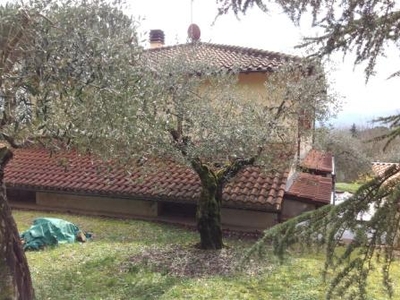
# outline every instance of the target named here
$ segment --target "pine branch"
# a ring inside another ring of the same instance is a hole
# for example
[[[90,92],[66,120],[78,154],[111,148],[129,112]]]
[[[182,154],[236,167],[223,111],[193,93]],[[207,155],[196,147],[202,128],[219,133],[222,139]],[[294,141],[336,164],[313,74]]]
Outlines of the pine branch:
[[[385,117],[381,117],[373,120],[374,123],[381,123],[387,125],[389,125],[391,129],[389,133],[378,136],[367,141],[368,142],[374,142],[387,140],[383,148],[383,151],[386,151],[387,149],[396,138],[400,136],[400,114],[397,115],[393,115]]]
[[[400,216],[399,215],[400,179],[393,179],[393,177],[400,173],[400,166],[394,165],[385,172],[382,176],[378,176],[362,186],[350,199],[336,206],[328,205],[314,211],[308,212],[277,225],[265,231],[263,237],[245,254],[242,263],[256,253],[261,253],[266,244],[272,243],[274,253],[282,260],[287,249],[294,245],[299,245],[308,249],[324,246],[326,259],[323,274],[326,279],[329,270],[334,270],[334,274],[327,295],[327,299],[331,299],[338,295],[342,294],[346,291],[351,296],[350,285],[357,284],[357,295],[361,295],[365,290],[367,277],[372,266],[372,260],[377,250],[381,250],[382,237],[388,237],[385,241],[385,270],[382,274],[388,294],[392,294],[388,269],[392,260],[395,240],[399,233]],[[346,229],[354,233],[354,240],[347,245],[344,252],[336,252],[337,247],[342,244],[342,237]],[[369,210],[370,205],[376,206],[377,211],[370,221],[360,223],[357,219],[358,215]],[[388,224],[398,224],[389,228]]]

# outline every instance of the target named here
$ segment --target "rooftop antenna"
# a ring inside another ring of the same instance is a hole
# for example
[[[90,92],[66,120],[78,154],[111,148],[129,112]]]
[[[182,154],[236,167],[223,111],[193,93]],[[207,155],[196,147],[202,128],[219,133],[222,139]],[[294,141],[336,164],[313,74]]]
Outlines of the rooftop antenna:
[[[193,24],[193,1],[195,0],[191,0],[190,9],[190,23]]]

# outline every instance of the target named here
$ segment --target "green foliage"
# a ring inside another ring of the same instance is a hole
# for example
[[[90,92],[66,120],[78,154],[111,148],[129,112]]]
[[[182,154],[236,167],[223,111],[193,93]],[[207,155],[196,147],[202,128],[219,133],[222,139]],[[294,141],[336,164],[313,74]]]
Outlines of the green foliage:
[[[397,143],[397,138],[387,145],[387,136],[390,132],[390,128],[383,126],[378,126],[363,125],[357,126],[357,137],[351,137],[348,128],[329,129],[327,128],[318,128],[316,132],[316,146],[322,149],[332,151],[336,159],[336,163],[340,163],[337,168],[339,179],[349,181],[356,180],[357,175],[362,176],[368,174],[368,170],[361,168],[353,173],[353,166],[361,165],[364,160],[368,165],[368,162],[397,162],[400,158],[399,154],[400,150],[400,143]],[[342,177],[342,172],[349,172],[350,178]],[[352,157],[356,158],[360,161],[351,162]],[[347,163],[343,164],[344,160]]]
[[[53,148],[61,146],[67,148],[78,131],[88,130],[86,120],[95,117],[93,112],[111,108],[106,105],[110,99],[124,101],[116,91],[124,89],[130,90],[135,89],[134,80],[140,80],[138,73],[139,65],[135,63],[139,50],[135,29],[136,23],[124,15],[118,0],[112,4],[101,0],[85,1],[49,1],[31,1],[0,5],[0,138],[7,141],[12,147],[18,147],[35,142],[45,144]],[[15,268],[10,279],[18,298],[31,300],[31,292],[29,272],[24,255],[18,254],[18,246],[10,250],[2,245],[0,259],[6,261],[10,268]],[[8,244],[13,245],[12,234],[17,231],[4,214],[0,219],[0,223],[7,225]],[[6,199],[2,196],[0,200],[1,207],[7,207]],[[80,117],[84,106],[86,110],[86,119]],[[97,121],[102,123],[104,118]],[[82,126],[74,127],[78,123]]]
[[[382,272],[385,286],[390,297],[392,293],[389,277],[389,271],[393,257],[393,248],[398,246],[399,224],[399,181],[387,179],[399,170],[392,169],[381,178],[377,178],[362,186],[351,199],[335,207],[326,207],[299,217],[277,226],[266,232],[265,236],[255,248],[261,248],[261,244],[270,238],[274,240],[276,250],[280,255],[288,245],[300,241],[309,247],[319,242],[325,245],[327,251],[326,262],[326,270],[331,268],[336,272],[327,296],[329,298],[367,299],[365,289],[376,252],[382,256],[384,265]],[[309,11],[313,18],[312,25],[318,27],[323,34],[306,38],[301,46],[310,48],[314,57],[325,58],[336,52],[341,52],[345,56],[350,53],[355,54],[355,65],[366,63],[365,73],[367,81],[374,72],[379,57],[385,56],[389,47],[399,50],[399,39],[400,11],[396,1],[376,1],[372,0],[338,1],[285,0],[281,1],[243,0],[217,1],[220,5],[219,15],[232,11],[236,15],[244,13],[254,5],[266,12],[272,4],[277,3],[295,24],[299,24],[300,18]],[[365,153],[358,155],[353,143],[337,146],[336,154],[339,159],[337,167],[344,161],[355,162],[350,165],[343,164],[343,168],[351,168],[354,176],[358,173],[360,157],[366,158]],[[373,137],[373,141],[385,141],[384,151],[400,136],[399,124],[400,116],[394,115],[384,118],[379,118],[377,121],[390,126],[390,132],[377,137]],[[355,234],[355,239],[342,254],[337,254],[335,250],[341,235],[345,229],[352,230]],[[370,221],[360,223],[356,221],[357,215],[367,209],[369,205],[374,206],[377,211]],[[399,76],[400,72],[396,72],[391,77]],[[306,225],[297,225],[304,221]],[[332,140],[334,145],[337,140]]]
[[[140,67],[136,62],[140,52],[136,32],[136,23],[124,14],[118,0],[111,4],[101,1],[33,1],[28,4],[14,4],[0,9],[9,16],[3,23],[3,42],[1,52],[6,63],[1,69],[0,93],[3,100],[2,107],[3,113],[1,133],[14,146],[27,141],[33,142],[38,140],[45,143],[53,142],[55,137],[73,138],[78,130],[91,124],[85,121],[102,116],[102,121],[107,120],[104,110],[111,110],[109,105],[115,103],[109,100],[126,101],[118,92],[124,89],[130,91],[136,88],[134,82],[141,80],[138,74]],[[86,119],[82,118],[80,113],[84,106],[86,113]],[[104,113],[95,115],[94,110]],[[13,30],[6,30],[9,26]]]
[[[303,14],[312,13],[312,26],[317,27],[321,30],[322,34],[305,38],[303,44],[298,47],[307,47],[311,52],[311,57],[326,58],[337,51],[345,56],[351,53],[355,56],[354,65],[366,64],[365,70],[366,80],[375,74],[375,68],[379,58],[391,53],[387,50],[392,48],[398,51],[400,47],[398,41],[400,37],[400,11],[396,1],[376,1],[372,0],[340,1],[340,6],[337,1],[318,1],[306,0],[296,1],[292,0],[274,1],[250,0],[218,0],[219,6],[219,15],[226,14],[231,11],[236,15],[244,14],[255,5],[264,12],[268,12],[270,7],[277,3],[297,26]],[[374,137],[372,141],[385,141],[384,152],[392,142],[397,140],[400,134],[399,121],[399,114],[386,117],[378,118],[375,122],[390,126],[390,132],[381,136]],[[396,71],[390,78],[400,76],[400,71]],[[354,137],[355,132],[351,131]]]
[[[354,122],[350,129],[351,136],[354,138],[356,138],[358,134],[358,131],[355,123]]]
[[[400,191],[399,180],[392,177],[400,172],[398,167],[394,166],[380,177],[377,177],[360,187],[352,198],[336,206],[328,205],[314,211],[308,212],[265,231],[264,235],[248,254],[248,257],[265,247],[265,243],[272,241],[275,254],[283,258],[286,250],[291,246],[297,244],[307,248],[324,247],[326,253],[324,274],[325,278],[329,277],[330,285],[327,291],[327,299],[336,299],[336,297],[345,295],[346,299],[366,299],[367,279],[372,269],[377,266],[378,262],[382,264],[381,273],[385,289],[388,296],[393,297],[393,287],[389,274],[396,249],[399,247],[400,222],[399,205],[399,199]],[[353,239],[345,248],[343,252],[338,250],[345,232],[351,232],[355,235]],[[369,221],[360,222],[357,217],[361,214],[367,212],[372,206],[376,211]]]
[[[371,142],[384,141],[385,143],[382,151],[386,151],[389,147],[391,145],[395,142],[399,140],[400,134],[400,114],[398,115],[393,115],[386,117],[381,117],[374,120],[375,123],[379,123],[385,125],[389,125],[390,130],[389,132],[373,138],[369,141]]]
[[[361,187],[361,184],[359,183],[352,183],[338,182],[334,184],[337,191],[347,192],[354,193]]]
[[[335,169],[338,182],[339,181],[343,181],[350,182],[358,179],[360,175],[369,172],[371,168],[370,164],[371,160],[362,149],[365,147],[362,141],[352,137],[349,131],[337,130],[332,130],[322,127],[317,129],[315,136],[315,147],[331,153],[335,156]]]
[[[273,1],[251,0],[218,0],[219,6],[219,14],[225,14],[231,11],[237,15],[244,13],[255,5],[266,13],[276,2],[297,26],[303,14],[311,13],[312,17],[312,25],[319,28],[322,33],[318,36],[305,38],[302,46],[313,48],[313,56],[325,57],[335,52],[341,52],[345,54],[355,53],[355,64],[360,64],[366,62],[365,72],[367,77],[373,75],[376,64],[378,58],[384,56],[390,46],[399,47],[397,42],[400,36],[398,29],[400,24],[400,11],[394,0],[388,1],[362,0],[350,1],[346,0],[340,2],[324,0],[320,1],[306,0],[289,0]],[[400,72],[396,72],[393,76],[399,76]]]
[[[136,139],[144,141],[146,145],[150,145],[158,155],[172,155],[174,159],[190,163],[193,158],[198,158],[211,165],[216,163],[224,164],[236,158],[256,158],[256,163],[270,168],[271,164],[280,153],[273,153],[266,145],[273,143],[293,143],[296,138],[297,120],[300,114],[300,108],[316,115],[322,119],[328,116],[330,112],[328,108],[332,103],[332,97],[326,94],[327,83],[324,76],[324,70],[314,62],[297,59],[281,65],[269,76],[265,83],[265,91],[247,88],[244,84],[238,84],[237,72],[216,69],[210,60],[199,59],[190,61],[186,57],[197,57],[202,45],[193,44],[178,47],[176,56],[156,64],[150,59],[149,65],[158,73],[152,86],[152,95],[139,110],[139,115],[149,117],[150,124],[141,124],[146,135]],[[149,57],[150,53],[144,53],[145,57]],[[175,143],[170,143],[172,138]]]
[[[238,84],[237,72],[216,69],[212,66],[212,62],[199,59],[195,61],[186,58],[195,57],[201,44],[193,44],[178,48],[185,50],[171,59],[160,62],[156,66],[150,57],[150,64],[157,73],[152,90],[154,96],[146,100],[138,115],[145,117],[138,126],[146,135],[140,135],[132,129],[124,131],[126,135],[135,133],[131,140],[128,135],[125,139],[131,143],[126,149],[132,149],[140,154],[140,147],[152,148],[150,155],[164,156],[188,165],[197,173],[202,183],[202,190],[196,213],[202,248],[220,248],[222,240],[213,242],[213,238],[220,236],[220,214],[219,210],[222,200],[222,191],[225,184],[231,179],[246,165],[258,164],[267,170],[276,169],[281,170],[280,161],[287,166],[292,162],[279,160],[282,151],[271,151],[270,144],[295,144],[297,132],[297,122],[302,108],[304,114],[322,117],[327,114],[328,98],[322,68],[307,61],[295,60],[281,66],[269,76],[265,84],[266,92],[251,91]],[[145,56],[152,54],[148,51]],[[136,146],[135,141],[141,145]]]
[[[357,138],[362,142],[362,147],[360,151],[364,152],[367,156],[371,158],[371,161],[389,162],[397,162],[400,158],[399,154],[400,144],[396,142],[396,138],[392,143],[387,144],[387,139],[383,137],[389,134],[391,129],[385,126],[376,126],[376,123],[374,127],[370,127],[363,128],[359,130],[359,134]]]
[[[322,68],[317,64],[293,62],[272,76],[279,76],[287,81],[283,91],[293,102],[286,101],[285,109],[276,114],[282,101],[281,95],[271,92],[267,95],[274,100],[265,107],[260,104],[265,96],[247,91],[238,91],[236,74],[214,69],[209,58],[193,62],[186,57],[197,57],[190,54],[190,46],[196,54],[196,44],[189,45],[182,54],[159,62],[152,61],[139,45],[136,31],[137,23],[124,14],[120,2],[116,1],[111,4],[103,0],[59,2],[43,1],[3,8],[10,17],[4,24],[5,32],[9,27],[22,36],[16,39],[13,31],[6,35],[1,54],[12,56],[10,69],[3,68],[0,87],[4,100],[14,104],[4,103],[5,113],[1,128],[3,137],[16,146],[22,142],[39,142],[55,147],[73,147],[99,155],[105,159],[125,160],[122,165],[136,161],[148,155],[167,156],[190,165],[190,159],[200,157],[209,163],[218,157],[219,163],[234,157],[255,157],[262,146],[270,142],[294,142],[294,132],[288,133],[282,121],[300,114],[292,106],[302,100],[301,106],[322,118],[327,115],[326,86]],[[182,147],[176,147],[183,139],[190,139],[192,146],[185,145],[183,158]],[[179,134],[180,141],[173,141],[172,129]],[[262,162],[273,161],[274,157],[269,157]],[[261,101],[246,101],[250,97]],[[292,79],[300,74],[300,80]],[[20,112],[20,117],[16,117],[16,110]]]
[[[276,102],[280,98],[282,109],[286,110],[283,114],[283,119],[297,115],[301,122],[304,117],[311,122],[310,127],[314,127],[315,122],[324,123],[338,112],[341,102],[339,97],[334,92],[327,77],[328,72],[319,59],[313,59],[303,58],[284,64],[277,70],[269,76],[265,84],[266,89],[268,93],[265,97],[267,103]],[[303,134],[310,134],[308,127]]]

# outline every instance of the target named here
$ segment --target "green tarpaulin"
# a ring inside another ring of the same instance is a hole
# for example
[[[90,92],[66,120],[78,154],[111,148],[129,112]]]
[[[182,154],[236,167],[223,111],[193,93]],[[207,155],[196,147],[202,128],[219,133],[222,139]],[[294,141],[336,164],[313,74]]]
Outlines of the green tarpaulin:
[[[81,230],[74,224],[69,222],[62,219],[52,218],[38,218],[33,221],[33,225],[27,230],[22,233],[21,236],[22,241],[24,250],[37,250],[41,249],[46,246],[54,246],[60,244],[67,243],[71,243],[76,242],[78,237],[81,239],[83,234]]]

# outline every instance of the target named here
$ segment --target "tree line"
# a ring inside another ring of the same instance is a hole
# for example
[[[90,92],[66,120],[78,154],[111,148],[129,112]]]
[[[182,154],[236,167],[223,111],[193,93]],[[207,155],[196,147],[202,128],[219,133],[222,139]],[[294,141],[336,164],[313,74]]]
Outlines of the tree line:
[[[400,144],[395,142],[391,143],[386,146],[387,140],[379,138],[390,133],[390,128],[371,121],[370,123],[358,125],[354,124],[349,127],[340,127],[336,128],[330,127],[322,127],[317,129],[315,137],[315,147],[332,153],[335,157],[336,175],[337,181],[342,182],[350,182],[357,181],[364,182],[365,179],[373,177],[371,166],[373,162],[384,162],[395,163],[400,160]]]

